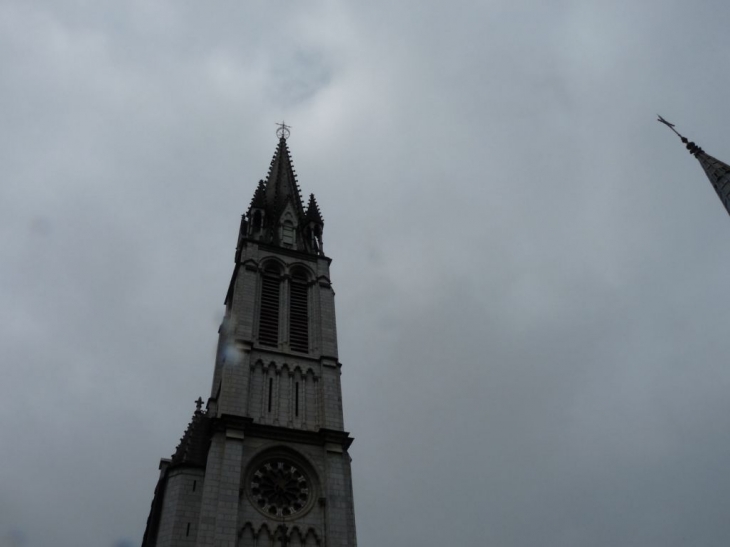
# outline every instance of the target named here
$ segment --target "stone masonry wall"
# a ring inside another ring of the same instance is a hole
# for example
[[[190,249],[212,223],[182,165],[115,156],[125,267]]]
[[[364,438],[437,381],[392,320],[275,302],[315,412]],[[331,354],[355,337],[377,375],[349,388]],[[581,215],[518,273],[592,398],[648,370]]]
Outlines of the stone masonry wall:
[[[198,519],[203,490],[204,472],[201,468],[182,468],[169,470],[162,514],[157,539],[157,547],[194,547],[196,542]]]

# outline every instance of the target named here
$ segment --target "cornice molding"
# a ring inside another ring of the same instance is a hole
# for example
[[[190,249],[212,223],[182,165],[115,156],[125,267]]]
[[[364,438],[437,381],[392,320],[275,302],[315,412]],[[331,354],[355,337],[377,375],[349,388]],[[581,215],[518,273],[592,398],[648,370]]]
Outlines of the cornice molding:
[[[243,417],[228,414],[224,414],[212,420],[212,430],[218,432],[225,432],[230,429],[244,433],[244,439],[248,436],[272,440],[322,446],[328,443],[337,444],[346,452],[354,440],[347,431],[321,428],[317,431],[310,431],[256,423],[249,417]]]

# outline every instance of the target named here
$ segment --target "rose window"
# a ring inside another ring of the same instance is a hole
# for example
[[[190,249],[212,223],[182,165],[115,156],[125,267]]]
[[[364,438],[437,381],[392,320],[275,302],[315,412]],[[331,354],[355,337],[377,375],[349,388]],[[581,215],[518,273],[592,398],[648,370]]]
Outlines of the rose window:
[[[264,461],[251,476],[250,486],[253,499],[258,506],[264,513],[277,517],[285,517],[293,515],[303,510],[308,503],[310,494],[309,481],[303,471],[291,463],[282,459],[277,458]]]

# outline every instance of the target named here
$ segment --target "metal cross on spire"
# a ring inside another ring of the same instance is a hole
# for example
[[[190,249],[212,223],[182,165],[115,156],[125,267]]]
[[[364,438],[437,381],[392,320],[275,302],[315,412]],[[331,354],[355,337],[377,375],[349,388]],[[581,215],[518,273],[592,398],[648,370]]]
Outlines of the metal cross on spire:
[[[284,121],[281,123],[276,123],[277,126],[279,126],[276,132],[277,136],[281,139],[287,140],[290,134],[290,132],[291,126],[286,125]]]
[[[658,117],[657,120],[659,123],[663,123],[665,125],[674,132],[674,134],[678,136],[682,141],[686,143],[687,141],[680,133],[680,132],[675,129],[674,130],[674,125],[673,123],[669,123],[668,121],[661,117],[661,115],[657,114]]]
[[[664,119],[661,115],[658,115],[657,121],[664,124],[672,130],[681,140],[686,146],[690,153],[698,158],[698,154],[703,153],[703,150],[693,142],[691,142],[685,137],[678,132],[675,128],[675,124],[673,124]]]
[[[682,139],[682,135],[675,129],[675,124],[673,124],[664,119],[661,115],[658,115],[658,119],[657,121],[666,125],[667,126],[676,134]]]

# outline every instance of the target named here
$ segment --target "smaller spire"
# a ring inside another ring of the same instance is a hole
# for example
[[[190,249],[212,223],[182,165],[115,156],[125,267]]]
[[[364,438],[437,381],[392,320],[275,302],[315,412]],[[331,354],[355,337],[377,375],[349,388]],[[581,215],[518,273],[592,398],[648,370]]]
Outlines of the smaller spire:
[[[680,139],[686,146],[689,152],[698,160],[715,191],[726,210],[730,215],[730,165],[727,164],[709,155],[700,147],[679,133],[670,122],[659,116],[657,121],[669,127]]]
[[[308,246],[310,250],[316,254],[322,255],[324,254],[322,238],[322,233],[324,222],[317,203],[314,194],[310,194],[309,203],[305,215],[305,220],[308,225],[305,232]]]
[[[250,205],[250,209],[257,208],[263,209],[266,205],[266,193],[264,181],[260,180],[252,198]]]
[[[313,192],[310,197],[305,217],[308,222],[314,222],[323,225],[324,222]]]

